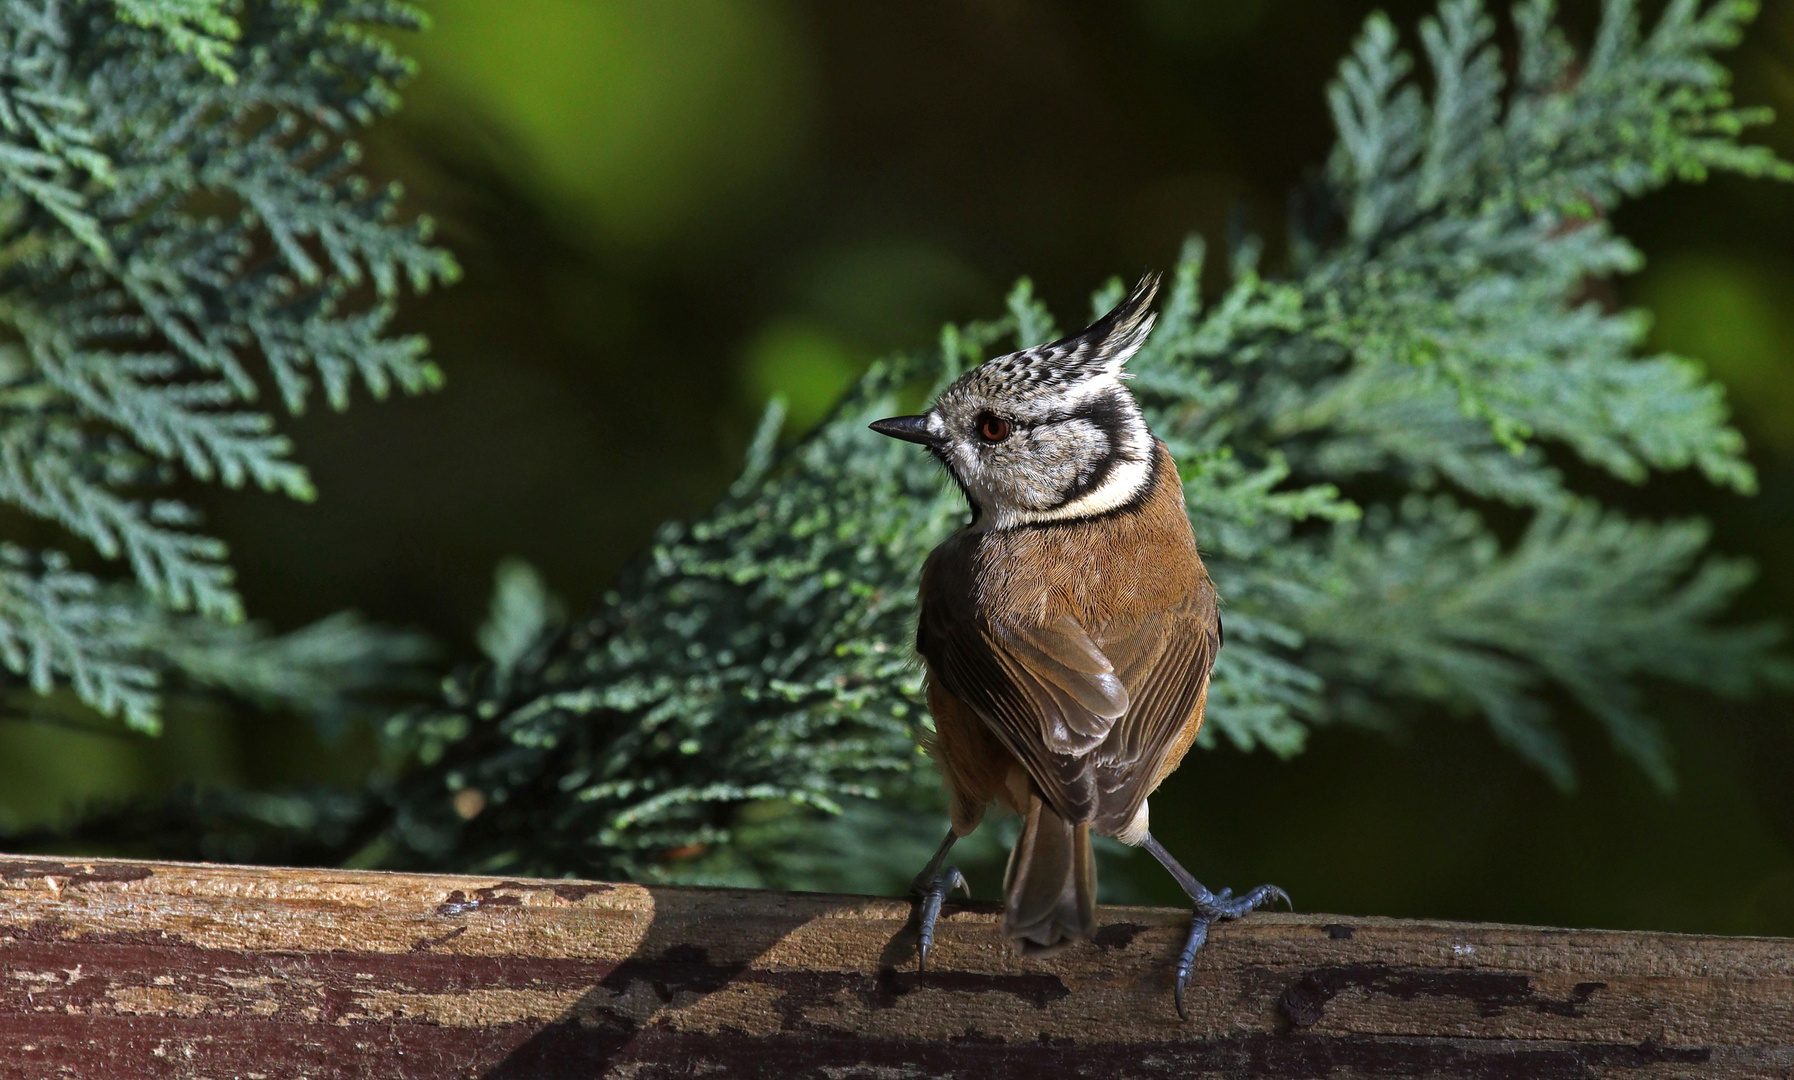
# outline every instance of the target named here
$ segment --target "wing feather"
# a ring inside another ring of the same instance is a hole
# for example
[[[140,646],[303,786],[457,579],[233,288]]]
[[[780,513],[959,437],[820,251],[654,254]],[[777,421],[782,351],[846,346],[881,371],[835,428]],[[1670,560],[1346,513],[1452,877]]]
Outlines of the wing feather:
[[[1205,588],[1191,598],[1192,602],[1154,618],[1153,636],[1157,645],[1152,663],[1142,672],[1139,681],[1130,683],[1134,704],[1091,757],[1101,804],[1095,823],[1099,832],[1112,835],[1126,828],[1159,779],[1170,754],[1189,744],[1184,737],[1190,725],[1201,721],[1197,714],[1219,646],[1213,591]]]
[[[990,628],[924,605],[917,645],[944,687],[976,712],[1017,759],[1059,814],[1074,823],[1090,821],[1097,809],[1090,754],[1100,746],[1127,707],[1126,690],[1104,655],[1074,623],[1060,622],[1049,628],[1006,625]]]
[[[1094,822],[1099,831],[1113,835],[1126,827],[1151,791],[1171,754],[1187,745],[1186,728],[1194,722],[1219,645],[1215,595],[1207,580],[1170,608],[1146,612],[1092,631],[1065,615],[1046,625],[987,619],[974,609],[971,590],[953,567],[935,565],[938,579],[927,571],[917,644],[935,679],[981,719],[1024,768],[1056,812],[1072,823]]]

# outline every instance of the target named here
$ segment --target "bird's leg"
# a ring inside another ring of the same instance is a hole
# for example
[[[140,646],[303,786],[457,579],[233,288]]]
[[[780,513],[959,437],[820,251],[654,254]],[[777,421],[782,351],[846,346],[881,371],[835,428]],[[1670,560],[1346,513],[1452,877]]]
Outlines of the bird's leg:
[[[934,939],[934,928],[947,895],[956,887],[970,897],[969,883],[956,866],[942,867],[950,850],[959,837],[951,827],[933,857],[912,882],[911,891],[917,898],[918,946],[918,970],[924,970]]]
[[[1282,889],[1272,885],[1262,885],[1237,898],[1227,888],[1213,894],[1179,864],[1148,832],[1140,846],[1152,854],[1177,881],[1191,899],[1194,909],[1193,920],[1187,941],[1179,956],[1175,971],[1174,998],[1179,1017],[1188,1020],[1184,999],[1184,991],[1191,974],[1195,955],[1207,939],[1209,927],[1214,921],[1235,919],[1277,900],[1293,907],[1288,896]]]

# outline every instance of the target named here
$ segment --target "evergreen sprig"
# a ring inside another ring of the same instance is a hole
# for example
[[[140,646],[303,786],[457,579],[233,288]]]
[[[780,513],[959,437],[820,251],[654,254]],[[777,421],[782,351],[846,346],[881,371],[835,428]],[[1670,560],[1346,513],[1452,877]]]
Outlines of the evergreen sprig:
[[[158,725],[158,692],[165,674],[330,714],[340,710],[339,692],[366,683],[368,663],[413,662],[417,643],[340,620],[283,640],[238,623],[244,615],[223,542],[198,531],[198,514],[156,490],[180,475],[311,499],[314,487],[272,414],[255,405],[270,383],[289,413],[302,410],[316,383],[338,410],[358,382],[376,397],[438,385],[421,339],[386,332],[401,286],[421,291],[456,276],[452,258],[431,244],[428,219],[400,220],[397,188],[372,186],[357,173],[353,130],[391,112],[411,65],[373,29],[418,27],[421,17],[410,5],[385,0],[5,0],[0,3],[0,329],[0,501],[65,528],[104,559],[125,561],[135,584],[110,587],[54,552],[7,551],[0,574],[0,663],[41,691],[65,681],[89,704],[146,731]]]
[[[1630,521],[1574,487],[1561,463],[1573,458],[1627,482],[1686,468],[1739,493],[1755,484],[1719,390],[1691,359],[1643,354],[1644,317],[1593,300],[1588,283],[1637,269],[1642,259],[1607,218],[1622,200],[1715,171],[1787,179],[1792,169],[1738,136],[1767,114],[1734,105],[1715,53],[1736,43],[1754,8],[1742,0],[1673,0],[1647,32],[1630,0],[1608,0],[1592,50],[1578,60],[1543,0],[1514,8],[1518,53],[1508,78],[1479,3],[1448,0],[1419,29],[1425,79],[1386,18],[1372,17],[1327,95],[1340,138],[1320,184],[1295,202],[1286,267],[1267,274],[1256,238],[1232,244],[1225,289],[1205,299],[1201,240],[1185,245],[1152,336],[1130,366],[1135,388],[1178,461],[1193,524],[1226,603],[1227,641],[1216,666],[1204,738],[1292,755],[1321,722],[1385,723],[1417,711],[1481,716],[1503,741],[1565,787],[1575,774],[1548,702],[1574,700],[1659,787],[1674,783],[1665,742],[1642,705],[1645,678],[1740,694],[1789,675],[1772,628],[1721,623],[1750,567],[1708,554],[1703,523]],[[436,378],[417,343],[382,332],[392,296],[451,274],[421,228],[392,225],[393,195],[356,184],[341,133],[390,109],[404,63],[350,25],[415,21],[400,5],[276,2],[239,8],[176,0],[113,7],[5,0],[8,70],[0,73],[0,180],[8,196],[0,312],[19,337],[0,378],[0,496],[60,522],[137,567],[136,591],[106,590],[53,554],[0,551],[0,660],[44,686],[65,680],[98,704],[148,717],[159,669],[273,698],[337,679],[302,674],[380,650],[349,627],[284,652],[167,605],[233,615],[234,591],[180,509],[120,494],[173,468],[306,496],[309,483],[264,415],[245,407],[261,369],[295,411],[319,388],[339,408],[352,387],[422,389]],[[916,580],[924,555],[964,518],[963,502],[924,454],[868,432],[869,420],[908,410],[983,358],[1054,337],[1057,323],[1022,281],[1001,319],[945,329],[936,349],[877,362],[818,428],[781,450],[782,409],[769,407],[737,483],[703,519],[666,525],[589,612],[569,622],[527,567],[504,566],[481,643],[489,658],[384,727],[398,768],[363,794],[183,795],[146,813],[99,815],[82,834],[216,858],[342,858],[372,864],[889,890],[902,886],[935,841],[942,820],[903,809],[931,799],[932,775],[913,743],[926,719],[912,647]],[[109,45],[76,58],[64,20],[78,11]],[[187,196],[222,193],[238,214],[200,218]],[[180,27],[229,47],[227,79]],[[1099,312],[1120,295],[1115,281],[1093,298]],[[1522,523],[1505,543],[1489,518]]]
[[[1192,519],[1226,602],[1228,641],[1216,667],[1205,736],[1294,754],[1313,725],[1336,719],[1380,722],[1413,705],[1483,716],[1501,739],[1566,787],[1575,774],[1546,702],[1552,686],[1579,702],[1660,787],[1674,783],[1662,737],[1640,704],[1645,676],[1740,693],[1785,672],[1769,628],[1716,625],[1750,569],[1706,554],[1701,523],[1628,521],[1575,490],[1552,462],[1567,453],[1628,482],[1684,467],[1742,493],[1755,483],[1718,388],[1689,359],[1640,355],[1645,320],[1589,299],[1585,283],[1636,269],[1641,257],[1606,220],[1620,200],[1716,170],[1787,179],[1791,167],[1735,138],[1765,114],[1733,106],[1714,51],[1735,44],[1752,6],[1675,0],[1647,34],[1628,0],[1610,0],[1591,54],[1579,65],[1543,0],[1518,5],[1518,75],[1507,85],[1489,19],[1475,0],[1448,0],[1420,27],[1430,94],[1386,18],[1373,16],[1328,95],[1340,136],[1321,191],[1299,205],[1286,275],[1261,275],[1259,242],[1248,237],[1229,252],[1231,284],[1210,304],[1200,295],[1204,245],[1188,244],[1150,340],[1130,365],[1136,389],[1179,462]],[[691,525],[669,524],[588,615],[523,647],[504,633],[501,662],[455,680],[443,706],[398,717],[388,731],[421,764],[386,795],[392,824],[366,857],[399,864],[840,886],[842,871],[796,852],[842,848],[846,829],[871,853],[902,831],[861,796],[911,796],[927,783],[912,737],[924,720],[911,644],[917,574],[925,553],[963,519],[964,505],[926,456],[866,431],[867,421],[904,410],[992,353],[1050,338],[1056,323],[1021,282],[1002,320],[946,330],[936,351],[877,362],[828,419],[782,456],[774,451],[782,415],[769,409],[743,475],[715,511]],[[1503,545],[1477,505],[1530,517],[1522,538]],[[890,864],[882,885],[893,888],[915,867]],[[823,826],[803,808],[849,811]],[[1119,296],[1117,281],[1096,296],[1097,312]]]

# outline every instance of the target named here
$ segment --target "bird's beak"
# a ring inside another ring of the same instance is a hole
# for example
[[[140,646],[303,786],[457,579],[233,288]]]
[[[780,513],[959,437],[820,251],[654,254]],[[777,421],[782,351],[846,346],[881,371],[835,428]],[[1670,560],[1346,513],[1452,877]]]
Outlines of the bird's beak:
[[[942,440],[929,430],[927,415],[911,415],[878,420],[870,425],[871,429],[881,434],[898,439],[932,447],[939,446]]]

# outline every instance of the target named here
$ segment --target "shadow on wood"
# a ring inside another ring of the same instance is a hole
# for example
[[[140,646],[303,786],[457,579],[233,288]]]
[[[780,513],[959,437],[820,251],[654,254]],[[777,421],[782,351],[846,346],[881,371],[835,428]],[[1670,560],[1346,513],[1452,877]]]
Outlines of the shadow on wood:
[[[1170,966],[1188,918],[1178,909],[1102,908],[1096,940],[1044,960],[1021,961],[1000,937],[994,904],[949,906],[931,970],[918,976],[906,933],[909,905],[888,899],[549,881],[0,856],[0,1078],[327,1077],[405,1078],[716,1077],[1182,1077],[1788,1077],[1794,1074],[1794,941],[1266,914],[1218,927],[1198,960],[1187,1024],[1171,1008]]]

